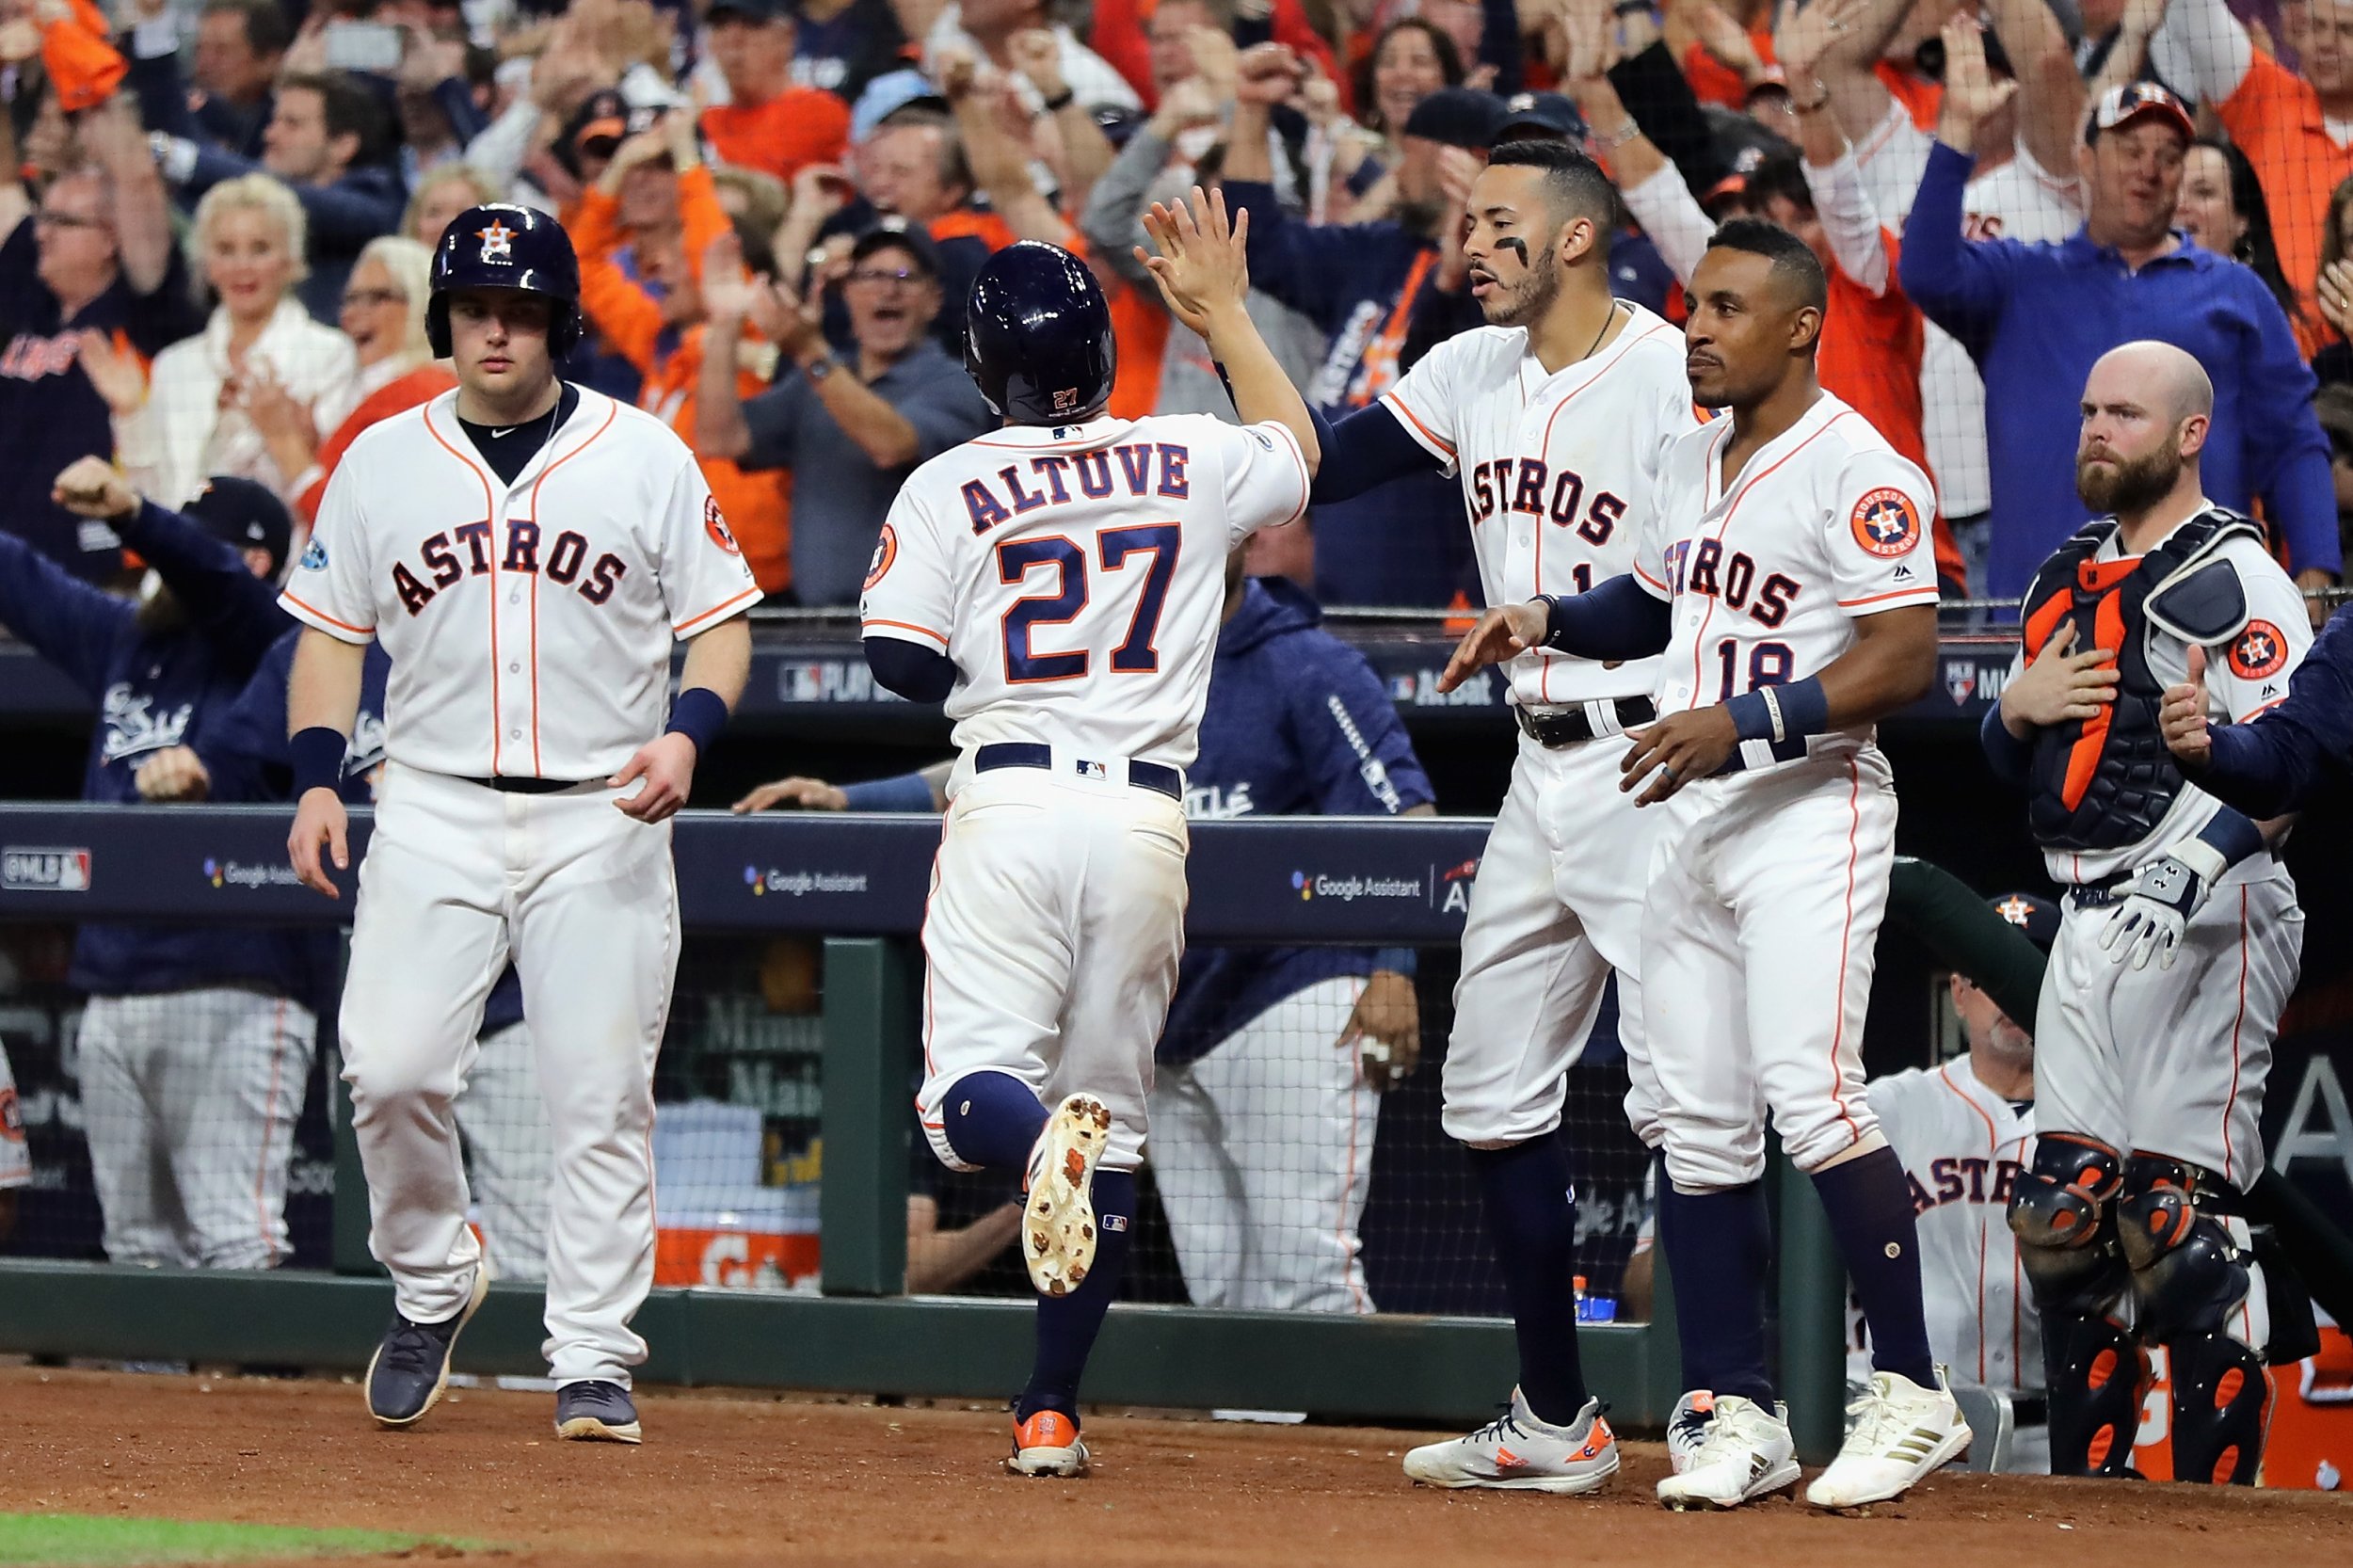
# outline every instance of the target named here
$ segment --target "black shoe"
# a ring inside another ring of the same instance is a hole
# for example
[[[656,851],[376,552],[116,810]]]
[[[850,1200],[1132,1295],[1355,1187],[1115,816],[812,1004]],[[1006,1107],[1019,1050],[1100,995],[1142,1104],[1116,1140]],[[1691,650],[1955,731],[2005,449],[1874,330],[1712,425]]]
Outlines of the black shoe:
[[[366,1377],[366,1396],[370,1415],[384,1427],[402,1427],[414,1423],[432,1408],[446,1385],[452,1352],[456,1336],[485,1299],[491,1273],[486,1259],[479,1263],[466,1305],[455,1317],[439,1323],[414,1323],[397,1313],[371,1360]]]
[[[556,1429],[560,1439],[615,1442],[634,1445],[642,1442],[642,1431],[630,1392],[609,1381],[591,1380],[564,1384],[557,1392]]]

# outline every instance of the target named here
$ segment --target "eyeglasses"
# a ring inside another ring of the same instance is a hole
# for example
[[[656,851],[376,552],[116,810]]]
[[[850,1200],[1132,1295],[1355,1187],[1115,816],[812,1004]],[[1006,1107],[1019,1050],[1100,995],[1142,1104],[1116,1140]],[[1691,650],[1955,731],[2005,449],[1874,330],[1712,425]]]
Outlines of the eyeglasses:
[[[112,226],[105,218],[44,209],[36,212],[32,216],[37,226],[54,229],[84,229],[104,232]]]
[[[344,308],[372,308],[392,303],[405,303],[407,296],[397,291],[379,289],[355,289],[344,292],[340,302]]]
[[[899,282],[908,284],[929,280],[929,276],[921,271],[905,268],[890,269],[858,268],[849,274],[850,280],[855,282],[880,283]]]

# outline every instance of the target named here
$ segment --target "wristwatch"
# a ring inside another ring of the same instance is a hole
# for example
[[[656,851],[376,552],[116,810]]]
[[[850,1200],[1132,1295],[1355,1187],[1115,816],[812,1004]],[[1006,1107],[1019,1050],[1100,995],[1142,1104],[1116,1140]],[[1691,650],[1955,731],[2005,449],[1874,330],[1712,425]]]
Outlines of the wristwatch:
[[[838,362],[830,353],[821,352],[818,356],[806,363],[802,368],[812,383],[822,382],[838,368]]]
[[[1055,114],[1069,106],[1075,100],[1075,89],[1066,86],[1054,97],[1041,100],[1041,106],[1048,114]]]

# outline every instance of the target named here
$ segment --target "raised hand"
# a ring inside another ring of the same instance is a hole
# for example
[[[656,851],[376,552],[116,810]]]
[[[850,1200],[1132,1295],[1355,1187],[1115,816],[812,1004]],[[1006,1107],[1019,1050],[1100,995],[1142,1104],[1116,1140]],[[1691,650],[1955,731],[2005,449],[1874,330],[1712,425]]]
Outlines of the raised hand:
[[[107,459],[88,455],[74,461],[57,475],[53,487],[53,501],[80,517],[99,520],[123,519],[138,507],[141,498]]]
[[[752,312],[756,288],[744,271],[741,242],[731,229],[721,232],[706,248],[701,276],[701,290],[705,309],[712,321],[740,325]]]
[[[1484,667],[1508,660],[1541,643],[1548,628],[1549,611],[1542,601],[1530,600],[1488,609],[1464,636],[1438,678],[1438,690],[1443,693],[1453,692]]]
[[[1042,100],[1052,100],[1062,95],[1065,88],[1059,40],[1054,33],[1043,28],[1030,28],[1015,33],[1007,41],[1008,52],[1015,70],[1027,79]]]
[[[1994,82],[1985,58],[1981,28],[1974,14],[1957,10],[1941,29],[1947,57],[1940,134],[1947,131],[1964,139],[2016,93],[2015,81]]]
[[[1249,292],[1247,256],[1248,211],[1229,222],[1223,190],[1206,193],[1197,184],[1192,191],[1190,206],[1154,203],[1143,222],[1159,254],[1149,254],[1140,246],[1134,253],[1152,272],[1174,316],[1206,338],[1210,335],[1213,314],[1222,308],[1241,308]]]

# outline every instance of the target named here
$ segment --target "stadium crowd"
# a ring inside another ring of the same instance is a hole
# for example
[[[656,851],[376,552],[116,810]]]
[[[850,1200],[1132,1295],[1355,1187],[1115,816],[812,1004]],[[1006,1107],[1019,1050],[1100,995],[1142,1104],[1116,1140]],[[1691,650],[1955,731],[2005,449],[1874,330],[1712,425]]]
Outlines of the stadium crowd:
[[[2353,64],[2331,0],[2228,7],[2219,0],[1183,0],[1055,8],[1044,0],[579,0],[555,10],[510,0],[8,0],[1,8],[0,524],[86,582],[120,578],[122,540],[51,501],[53,479],[79,456],[114,459],[144,497],[178,507],[217,475],[254,480],[306,520],[356,432],[451,385],[422,332],[424,269],[450,216],[480,199],[508,198],[556,213],[579,242],[591,333],[568,374],[660,414],[694,447],[772,602],[834,608],[853,602],[888,500],[912,466],[982,430],[990,416],[956,366],[964,292],[986,254],[1025,236],[1083,254],[1112,298],[1122,353],[1114,415],[1226,408],[1199,340],[1171,324],[1131,252],[1147,204],[1202,180],[1250,210],[1256,310],[1269,342],[1326,416],[1370,404],[1433,344],[1478,321],[1459,235],[1459,205],[1492,145],[1523,136],[1572,138],[1602,158],[1625,198],[1612,270],[1618,294],[1679,319],[1682,285],[1716,222],[1759,216],[1802,235],[1835,280],[1822,377],[1936,478],[1939,562],[1948,594],[2009,597],[2085,513],[2067,482],[2076,389],[2098,354],[2137,334],[2180,343],[2217,382],[2212,497],[2260,515],[2302,585],[2328,586],[2340,572],[2339,496],[2353,497]],[[1433,606],[1480,598],[1449,480],[1435,474],[1321,508],[1279,565],[1330,604]]]

